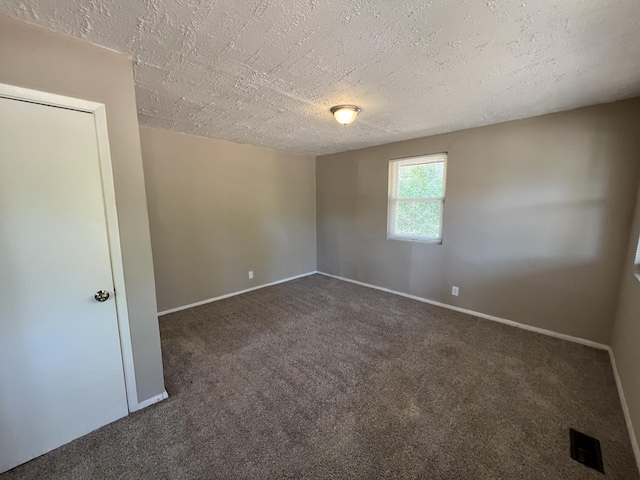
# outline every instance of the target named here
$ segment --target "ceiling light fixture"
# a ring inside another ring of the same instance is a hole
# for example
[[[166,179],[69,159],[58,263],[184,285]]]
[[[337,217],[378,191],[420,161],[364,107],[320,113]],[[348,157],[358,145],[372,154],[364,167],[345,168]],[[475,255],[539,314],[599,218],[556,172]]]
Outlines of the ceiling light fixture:
[[[359,107],[352,105],[338,105],[331,108],[330,110],[333,115],[338,122],[344,125],[351,124],[356,118],[358,114],[361,110]]]

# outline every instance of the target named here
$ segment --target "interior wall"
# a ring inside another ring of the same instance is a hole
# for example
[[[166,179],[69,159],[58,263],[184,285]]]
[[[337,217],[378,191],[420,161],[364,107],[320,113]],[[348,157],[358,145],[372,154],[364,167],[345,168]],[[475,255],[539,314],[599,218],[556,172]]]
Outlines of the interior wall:
[[[317,206],[318,270],[467,309],[598,342],[609,345],[640,172],[640,137],[637,130],[640,100],[634,99],[517,121],[319,157],[317,161]],[[448,151],[445,210],[442,245],[437,245],[386,239],[387,217],[388,161],[392,159]],[[450,294],[454,285],[461,289],[458,298]]]
[[[290,154],[268,149],[146,127],[141,127],[141,135],[157,290],[158,310],[164,311],[310,272],[316,271],[315,157]],[[254,278],[249,280],[248,271],[253,271]]]
[[[164,385],[155,296],[153,269],[141,155],[131,59],[125,55],[7,17],[0,14],[0,82],[7,84],[103,103],[106,107],[124,269],[138,397],[139,403],[163,393]]]
[[[634,275],[633,270],[636,249],[640,235],[640,192],[639,190],[636,205],[635,221],[634,221],[625,263],[622,274],[622,282],[619,305],[613,332],[612,347],[635,435],[635,446],[636,458],[640,463],[640,452],[637,441],[640,437],[640,279]],[[640,153],[637,157],[640,163]]]

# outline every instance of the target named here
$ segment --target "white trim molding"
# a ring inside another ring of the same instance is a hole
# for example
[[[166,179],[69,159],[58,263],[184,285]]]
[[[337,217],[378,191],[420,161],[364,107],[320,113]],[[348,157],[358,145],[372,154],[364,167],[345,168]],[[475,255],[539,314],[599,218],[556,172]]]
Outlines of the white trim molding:
[[[162,316],[206,304],[250,292],[256,290],[275,285],[287,282],[315,274],[320,272],[314,271],[309,272],[261,285],[219,296],[207,299],[186,305],[158,312],[158,316]]]
[[[607,351],[610,349],[607,345],[578,337],[560,333],[506,319],[462,308],[401,292],[370,284],[351,279],[330,274],[318,270],[318,274],[370,288],[401,296],[422,302],[478,317],[526,330],[569,341],[591,347]]]
[[[152,405],[168,398],[168,394],[165,389],[165,391],[160,394],[150,398],[136,405],[136,409],[131,411],[137,411],[148,407]]]
[[[638,470],[640,473],[640,449],[632,422],[630,413],[624,392],[621,379],[619,375],[614,353],[612,349],[608,348],[609,355],[619,396],[627,428],[629,435],[632,448],[636,461]]]

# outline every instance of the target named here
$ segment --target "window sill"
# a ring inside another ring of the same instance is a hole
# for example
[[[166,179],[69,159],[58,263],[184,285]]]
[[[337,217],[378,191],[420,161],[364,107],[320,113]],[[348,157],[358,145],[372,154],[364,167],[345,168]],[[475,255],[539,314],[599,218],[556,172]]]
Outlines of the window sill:
[[[387,240],[395,240],[408,242],[421,243],[435,245],[442,245],[442,239],[434,239],[414,238],[410,237],[392,236],[387,235]]]

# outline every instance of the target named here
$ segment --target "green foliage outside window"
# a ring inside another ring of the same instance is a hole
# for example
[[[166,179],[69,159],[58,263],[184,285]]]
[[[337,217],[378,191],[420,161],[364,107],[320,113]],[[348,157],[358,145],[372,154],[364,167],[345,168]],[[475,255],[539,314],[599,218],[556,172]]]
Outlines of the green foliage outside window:
[[[408,201],[406,202],[398,202],[396,216],[396,234],[402,236],[415,237],[440,238],[440,223],[442,203],[439,201],[422,202]]]
[[[395,235],[410,237],[441,238],[441,233],[442,198],[444,193],[444,162],[434,162],[430,163],[398,166],[396,217]]]
[[[444,162],[429,163],[413,165],[403,165],[398,167],[398,198],[414,198],[437,197],[442,197],[444,189]]]

